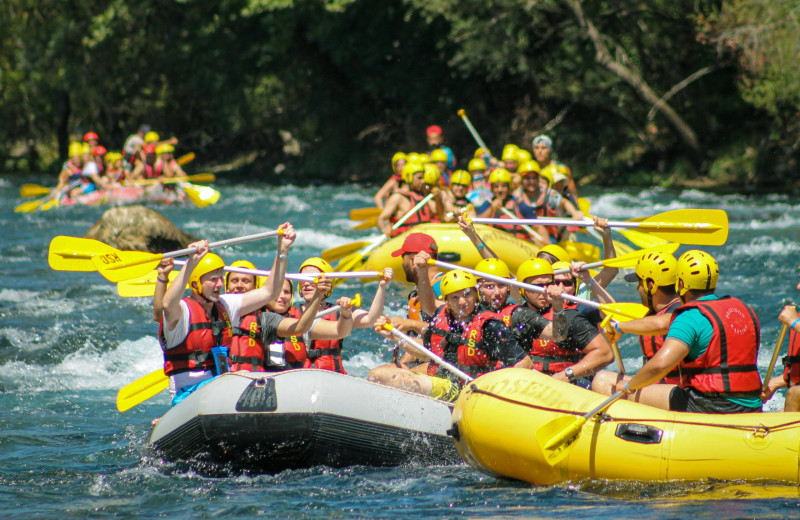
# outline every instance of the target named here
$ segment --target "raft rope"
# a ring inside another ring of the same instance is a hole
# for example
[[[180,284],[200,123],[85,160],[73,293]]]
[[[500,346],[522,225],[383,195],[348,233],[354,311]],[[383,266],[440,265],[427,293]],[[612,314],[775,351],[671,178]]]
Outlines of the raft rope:
[[[628,422],[645,423],[665,423],[694,426],[705,426],[724,429],[729,429],[747,431],[760,432],[761,436],[766,436],[768,433],[791,428],[800,425],[800,420],[792,421],[771,426],[767,426],[763,424],[737,425],[730,425],[711,423],[696,421],[687,421],[671,419],[651,419],[614,417],[604,413],[602,416],[602,422],[615,422],[624,423]],[[485,395],[492,398],[512,404],[519,405],[528,408],[571,415],[580,416],[585,414],[582,412],[548,407],[520,401],[503,396],[478,388],[474,385],[470,385],[469,390],[475,393]]]

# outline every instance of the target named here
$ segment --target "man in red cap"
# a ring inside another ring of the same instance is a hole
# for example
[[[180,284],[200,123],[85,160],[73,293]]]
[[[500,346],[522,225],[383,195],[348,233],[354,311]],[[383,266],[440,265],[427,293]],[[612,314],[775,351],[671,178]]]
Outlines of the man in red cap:
[[[429,153],[438,148],[446,152],[448,156],[447,165],[447,169],[451,171],[455,171],[455,157],[452,149],[443,144],[443,135],[442,128],[437,125],[430,125],[426,131],[426,136],[429,147]]]
[[[414,258],[421,252],[427,253],[431,258],[436,259],[438,255],[438,247],[433,237],[424,233],[410,233],[400,248],[391,254],[395,257],[402,256],[402,268],[408,282],[417,285],[419,284],[418,270],[414,267]],[[421,312],[421,304],[418,297],[418,290],[416,288],[409,293],[408,300],[408,313],[406,318],[394,317],[391,320],[392,325],[402,331],[414,335],[422,335],[432,317],[425,315]],[[441,295],[440,281],[443,275],[440,271],[433,266],[428,266],[427,273],[428,282],[431,286],[437,299],[437,306],[442,303],[440,299]],[[427,369],[427,364],[406,353],[398,362],[414,369],[423,371]]]

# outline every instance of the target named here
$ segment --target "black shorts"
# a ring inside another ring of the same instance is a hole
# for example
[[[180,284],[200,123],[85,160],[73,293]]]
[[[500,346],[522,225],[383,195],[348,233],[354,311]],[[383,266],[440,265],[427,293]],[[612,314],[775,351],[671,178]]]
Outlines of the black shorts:
[[[753,408],[748,407],[737,404],[724,397],[718,396],[707,396],[691,388],[683,389],[679,387],[675,387],[670,393],[669,399],[670,411],[676,411],[698,413],[711,413],[720,414],[743,413],[754,413],[762,411],[761,407]]]

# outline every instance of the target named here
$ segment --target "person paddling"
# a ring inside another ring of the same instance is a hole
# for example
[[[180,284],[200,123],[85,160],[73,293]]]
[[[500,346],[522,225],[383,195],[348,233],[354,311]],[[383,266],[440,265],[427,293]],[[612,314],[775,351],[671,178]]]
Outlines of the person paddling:
[[[719,297],[715,294],[720,267],[710,254],[697,250],[689,250],[676,261],[676,289],[683,304],[674,311],[663,347],[629,380],[617,383],[616,390],[628,395],[641,388],[641,402],[651,402],[651,392],[664,392],[666,387],[671,388],[668,410],[702,413],[748,413],[761,411],[761,379],[757,369],[760,329],[758,319],[752,308],[737,298],[728,296]],[[677,367],[681,375],[681,385],[655,385]]]
[[[762,392],[762,401],[767,402],[778,389],[788,387],[785,398],[784,411],[789,412],[795,412],[800,411],[800,332],[800,316],[795,305],[791,304],[784,306],[779,315],[779,319],[784,325],[789,327],[788,354],[783,359],[784,370],[782,374],[770,379],[766,391]],[[795,288],[800,291],[800,282]]]
[[[289,249],[296,236],[292,224],[284,223],[278,228],[284,231],[278,238],[277,253],[268,283],[257,289],[243,294],[221,294],[224,280],[224,260],[208,250],[208,241],[204,240],[189,245],[197,252],[192,254],[164,293],[162,318],[159,333],[159,340],[164,352],[164,373],[170,377],[170,389],[173,394],[173,406],[228,367],[219,366],[213,352],[214,347],[231,347],[232,323],[238,323],[238,318],[266,305],[281,288],[288,259]],[[183,298],[187,283],[191,289],[191,296]]]

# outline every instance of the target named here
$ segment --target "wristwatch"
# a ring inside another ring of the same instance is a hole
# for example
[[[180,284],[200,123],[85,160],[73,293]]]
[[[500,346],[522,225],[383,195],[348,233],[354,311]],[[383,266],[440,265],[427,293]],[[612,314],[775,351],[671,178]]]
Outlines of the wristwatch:
[[[564,372],[568,379],[570,383],[574,383],[574,382],[576,378],[573,371],[572,367],[567,367],[564,371]]]

